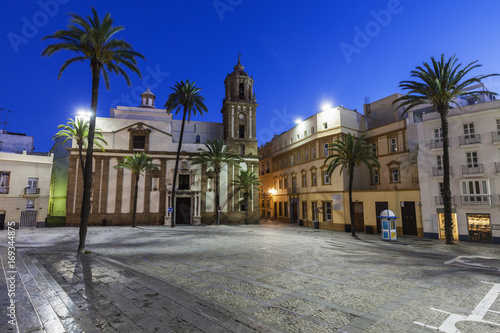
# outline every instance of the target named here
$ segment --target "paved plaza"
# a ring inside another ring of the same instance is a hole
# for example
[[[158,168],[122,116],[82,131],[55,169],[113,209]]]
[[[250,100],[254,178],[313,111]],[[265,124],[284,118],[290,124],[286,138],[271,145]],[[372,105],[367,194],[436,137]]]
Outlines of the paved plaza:
[[[125,227],[90,227],[86,247],[92,254],[76,255],[78,228],[21,229],[16,231],[16,327],[8,323],[8,279],[7,230],[0,231],[1,256],[3,269],[0,279],[0,325],[3,332],[316,332],[500,332],[500,248],[496,245],[461,243],[450,247],[440,241],[406,237],[391,243],[381,241],[377,235],[361,235],[354,237],[344,233],[266,222],[261,225],[241,226],[179,226],[175,228],[161,226]]]

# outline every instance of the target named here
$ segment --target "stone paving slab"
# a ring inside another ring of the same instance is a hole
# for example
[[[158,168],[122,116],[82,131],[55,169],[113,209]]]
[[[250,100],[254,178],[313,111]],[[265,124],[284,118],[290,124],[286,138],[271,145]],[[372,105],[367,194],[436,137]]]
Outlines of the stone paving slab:
[[[69,250],[65,252],[60,249],[76,246],[77,228],[23,230],[19,232],[18,241],[41,273],[45,270],[81,310],[86,312],[93,323],[98,322],[100,314],[112,329],[119,332],[138,327],[141,331],[154,331],[160,325],[172,331],[233,332],[248,330],[298,332],[433,332],[446,331],[446,323],[451,314],[464,318],[455,324],[463,332],[500,332],[500,300],[495,290],[500,284],[500,273],[493,269],[500,258],[499,246],[467,243],[449,247],[440,241],[401,237],[397,243],[382,242],[377,236],[362,234],[355,238],[343,233],[276,224],[258,226],[160,227],[123,227],[89,228],[88,247],[94,253],[85,256],[90,262],[85,264]],[[481,322],[472,322],[468,317],[480,312]],[[60,253],[49,253],[56,243]],[[467,263],[478,263],[488,269]]]

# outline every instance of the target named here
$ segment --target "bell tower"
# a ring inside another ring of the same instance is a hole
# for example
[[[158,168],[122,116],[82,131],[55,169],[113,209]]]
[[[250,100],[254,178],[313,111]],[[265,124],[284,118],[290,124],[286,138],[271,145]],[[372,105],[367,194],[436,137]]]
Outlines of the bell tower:
[[[256,102],[253,86],[254,81],[252,77],[249,77],[240,61],[241,55],[238,55],[238,62],[234,67],[234,71],[226,76],[224,83],[225,85],[225,95],[221,112],[223,114],[224,138],[228,147],[228,152],[232,154],[237,154],[243,157],[251,155],[257,156],[256,119],[256,109],[258,105]]]

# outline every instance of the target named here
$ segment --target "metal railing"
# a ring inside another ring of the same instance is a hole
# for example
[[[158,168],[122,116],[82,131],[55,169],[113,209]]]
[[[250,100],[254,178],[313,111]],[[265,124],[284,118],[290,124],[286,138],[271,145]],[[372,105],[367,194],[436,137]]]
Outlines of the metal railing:
[[[439,167],[434,167],[432,168],[433,172],[433,176],[443,176],[444,174],[444,169],[445,168],[437,166]],[[450,166],[450,176],[453,176],[453,167]]]
[[[287,191],[288,194],[298,194],[299,192],[299,188],[297,187],[291,187],[293,188],[288,188]]]
[[[444,201],[442,196],[435,196],[435,204],[438,205],[444,205]],[[455,204],[455,200],[454,197],[451,197],[451,204],[453,205]]]
[[[476,166],[464,165],[462,165],[462,174],[464,175],[479,174],[483,174],[484,172],[484,164],[480,163],[482,164],[477,164]]]
[[[480,144],[481,142],[481,138],[480,134],[468,134],[470,135],[461,136],[459,137],[459,141],[461,146],[465,145]]]
[[[36,187],[38,188],[32,188],[28,187],[24,189],[24,194],[31,194],[33,195],[40,194],[40,188]]]
[[[466,196],[461,196],[461,204],[464,205],[492,205],[492,196],[490,195],[464,195]]]
[[[430,141],[430,148],[433,149],[439,149],[443,148],[443,144],[442,140],[438,140],[438,141],[435,139]]]

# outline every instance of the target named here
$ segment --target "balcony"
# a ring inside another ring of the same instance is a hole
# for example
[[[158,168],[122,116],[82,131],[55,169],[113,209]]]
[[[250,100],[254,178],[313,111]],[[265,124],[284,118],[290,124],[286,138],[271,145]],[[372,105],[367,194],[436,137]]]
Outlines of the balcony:
[[[492,196],[490,195],[468,195],[464,196],[460,196],[462,205],[487,205],[491,206],[492,204]]]
[[[484,164],[480,163],[482,164],[477,164],[474,166],[466,165],[462,165],[462,175],[465,176],[473,175],[475,176],[484,174]]]
[[[492,143],[496,144],[500,144],[500,131],[493,131],[495,132],[491,132],[492,136]]]
[[[480,134],[468,134],[470,135],[460,136],[459,138],[459,142],[461,147],[463,146],[480,145],[481,143],[481,138]]]
[[[435,205],[444,205],[443,198],[442,196],[435,196]],[[455,202],[454,197],[451,197],[451,204],[454,205],[455,205]]]
[[[8,194],[9,192],[9,187],[7,186],[0,186],[0,194]]]
[[[444,175],[444,168],[442,167],[437,166],[432,168],[433,172],[433,176],[436,177],[443,177]],[[453,167],[450,167],[450,176],[453,176]]]
[[[298,194],[299,192],[299,188],[297,187],[291,187],[293,188],[289,188],[288,187],[287,192],[289,195],[292,194]]]
[[[24,190],[24,194],[28,196],[31,195],[39,195],[40,193],[40,188],[36,188],[26,187]]]
[[[495,162],[495,167],[497,175],[498,174],[500,174],[500,162]]]
[[[430,140],[430,148],[431,150],[438,149],[443,149],[443,144],[442,140],[438,140],[434,139],[432,140]]]

